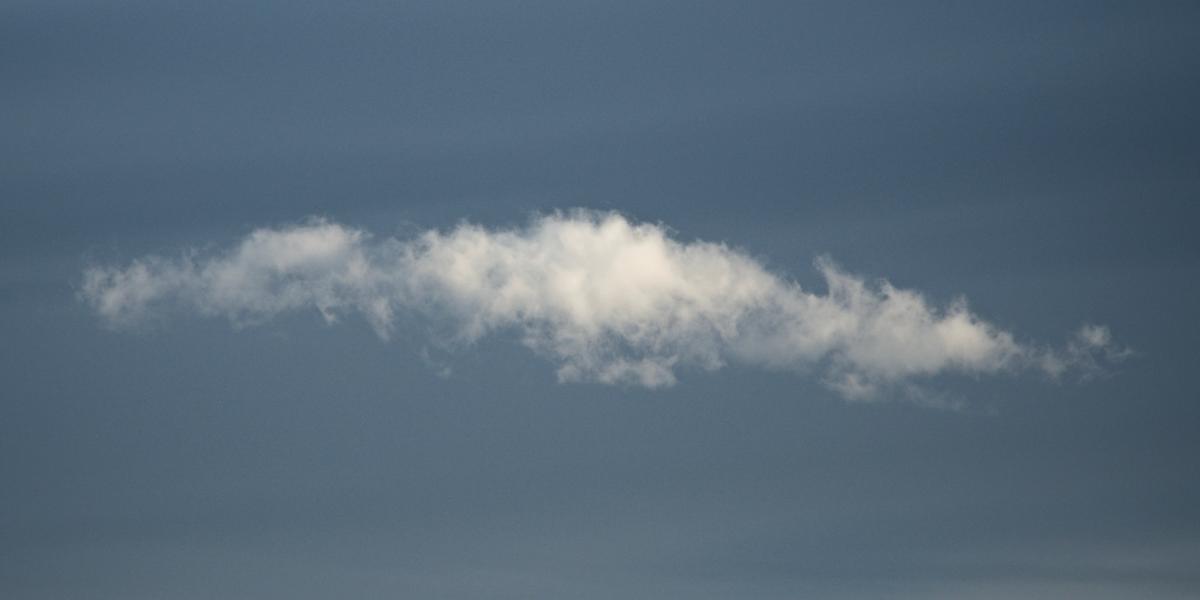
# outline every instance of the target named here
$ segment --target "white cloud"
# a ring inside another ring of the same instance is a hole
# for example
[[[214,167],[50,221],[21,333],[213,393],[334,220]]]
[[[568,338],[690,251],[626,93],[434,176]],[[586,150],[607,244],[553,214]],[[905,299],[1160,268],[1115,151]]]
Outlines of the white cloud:
[[[494,230],[466,224],[449,231],[430,231],[410,240],[375,239],[365,232],[320,219],[280,229],[258,229],[225,253],[205,254],[190,252],[178,258],[144,257],[124,267],[97,267],[86,270],[81,295],[112,327],[124,327],[179,310],[224,317],[237,325],[252,324],[289,311],[316,309],[331,324],[345,314],[359,313],[387,340],[398,318],[424,318],[447,324],[453,341],[466,344],[495,331],[514,331],[528,348],[556,363],[559,380],[663,386],[674,384],[678,368],[718,369],[728,362],[817,373],[825,383],[849,399],[869,399],[890,386],[910,386],[910,380],[948,372],[983,374],[1033,368],[1057,377],[1073,370],[1089,375],[1129,354],[1115,345],[1106,327],[1084,326],[1062,352],[1027,346],[973,314],[961,298],[943,309],[930,305],[919,293],[883,283],[872,285],[823,258],[815,264],[827,283],[826,293],[813,293],[770,272],[748,255],[721,244],[676,241],[659,225],[632,222],[618,214],[581,212],[543,216],[521,230]]]

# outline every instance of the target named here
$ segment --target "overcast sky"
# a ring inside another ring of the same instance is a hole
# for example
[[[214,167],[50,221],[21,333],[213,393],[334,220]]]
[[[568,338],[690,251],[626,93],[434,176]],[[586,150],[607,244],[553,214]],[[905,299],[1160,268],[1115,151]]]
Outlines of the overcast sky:
[[[1200,396],[1195,364],[1200,335],[1200,117],[1200,8],[1189,2],[824,3],[776,2],[116,2],[15,0],[0,5],[0,576],[0,596],[17,599],[384,598],[1184,598],[1200,596]]]

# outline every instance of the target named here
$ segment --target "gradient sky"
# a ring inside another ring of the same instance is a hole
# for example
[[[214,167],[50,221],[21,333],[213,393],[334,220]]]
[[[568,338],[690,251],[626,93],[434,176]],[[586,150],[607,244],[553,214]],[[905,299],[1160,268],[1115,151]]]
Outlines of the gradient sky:
[[[1200,397],[1195,364],[1200,335],[1200,117],[1200,6],[1189,2],[822,3],[586,2],[122,2],[18,0],[0,4],[0,540],[0,596],[7,598],[189,599],[208,598],[1184,598],[1200,596]],[[917,383],[955,409],[929,407],[897,384],[867,400],[846,398],[813,371],[733,362],[718,371],[684,367],[671,387],[557,381],[555,360],[523,346],[512,327],[449,349],[437,344],[438,326],[409,314],[385,342],[358,313],[329,326],[314,306],[246,325],[178,309],[115,330],[87,299],[84,274],[147,256],[220,255],[258,228],[288,228],[315,216],[400,241],[467,221],[492,231],[523,228],[537,215],[578,206],[665,228],[679,243],[723,242],[784,281],[824,294],[817,256],[832,256],[847,272],[920,292],[939,309],[965,295],[973,313],[1030,346],[1062,348],[1083,323],[1103,324],[1133,355],[1096,373],[1051,378],[1029,370],[923,375]]]

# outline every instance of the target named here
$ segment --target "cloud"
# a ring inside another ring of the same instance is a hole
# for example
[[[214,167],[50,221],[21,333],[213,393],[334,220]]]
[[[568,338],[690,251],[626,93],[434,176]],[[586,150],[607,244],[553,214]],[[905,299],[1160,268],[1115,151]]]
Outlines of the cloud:
[[[1057,378],[1074,371],[1087,378],[1127,356],[1103,326],[1085,325],[1062,351],[1027,345],[972,313],[962,298],[942,308],[931,305],[921,294],[849,274],[826,257],[815,261],[828,290],[817,294],[770,272],[747,254],[718,243],[677,241],[660,225],[632,222],[619,214],[580,211],[540,216],[524,228],[495,230],[467,224],[406,239],[376,239],[366,232],[318,218],[283,228],[256,230],[230,250],[205,253],[190,251],[174,258],[147,256],[122,267],[98,266],[85,270],[81,296],[110,327],[123,328],[180,312],[225,318],[237,326],[259,323],[283,313],[316,309],[330,324],[350,314],[362,315],[385,341],[393,335],[399,319],[421,319],[438,324],[441,345],[466,345],[494,332],[513,332],[527,348],[555,363],[559,380],[635,384],[652,388],[673,385],[680,369],[716,370],[730,362],[811,374],[848,399],[872,399],[886,389],[913,389],[912,381],[944,373],[984,374],[1036,370]]]

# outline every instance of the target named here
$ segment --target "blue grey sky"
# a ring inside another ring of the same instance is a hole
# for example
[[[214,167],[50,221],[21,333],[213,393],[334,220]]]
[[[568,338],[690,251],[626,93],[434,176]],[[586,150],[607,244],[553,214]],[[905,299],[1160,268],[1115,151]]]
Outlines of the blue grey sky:
[[[0,4],[0,597],[61,598],[1186,598],[1200,596],[1200,407],[1194,362],[1200,337],[1200,246],[1193,231],[1200,220],[1200,7],[1186,2],[841,3],[837,2],[117,2],[16,0]]]

